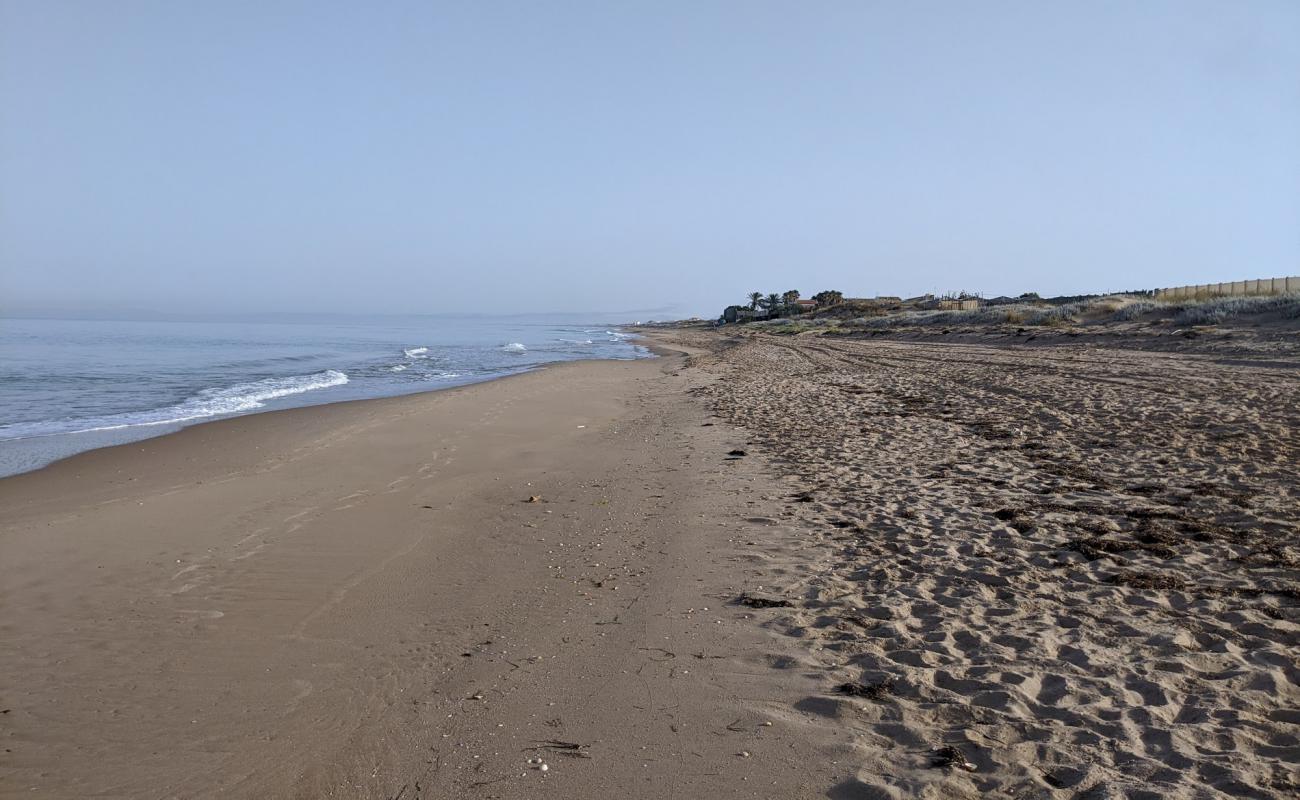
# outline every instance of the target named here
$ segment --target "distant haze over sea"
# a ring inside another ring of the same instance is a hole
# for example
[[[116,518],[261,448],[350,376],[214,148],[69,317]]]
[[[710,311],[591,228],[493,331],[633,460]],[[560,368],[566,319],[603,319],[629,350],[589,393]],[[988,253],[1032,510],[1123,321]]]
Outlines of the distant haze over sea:
[[[466,311],[384,314],[322,311],[166,312],[149,309],[128,309],[0,308],[0,319],[52,319],[75,320],[214,322],[330,323],[335,322],[425,321],[443,319],[480,319],[575,320],[601,321],[611,324],[626,324],[656,319],[668,320],[693,315],[680,306],[661,307],[597,312],[572,311],[501,313]]]

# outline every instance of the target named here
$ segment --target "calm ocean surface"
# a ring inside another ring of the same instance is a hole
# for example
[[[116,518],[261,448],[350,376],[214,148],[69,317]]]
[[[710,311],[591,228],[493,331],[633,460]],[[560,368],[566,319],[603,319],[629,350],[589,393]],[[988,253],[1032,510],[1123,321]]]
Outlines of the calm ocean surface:
[[[27,471],[84,450],[156,436],[196,422],[275,409],[418,392],[485,380],[530,369],[549,362],[594,358],[632,359],[650,354],[611,324],[576,317],[351,317],[342,322],[209,322],[0,319],[0,476]]]

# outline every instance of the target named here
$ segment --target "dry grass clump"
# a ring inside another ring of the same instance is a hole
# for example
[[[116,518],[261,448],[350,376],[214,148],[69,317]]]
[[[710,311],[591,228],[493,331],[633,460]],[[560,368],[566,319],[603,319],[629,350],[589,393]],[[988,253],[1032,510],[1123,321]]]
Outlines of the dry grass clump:
[[[1059,327],[1080,323],[1116,323],[1136,320],[1154,312],[1167,312],[1178,325],[1212,325],[1235,317],[1276,313],[1286,319],[1300,319],[1300,294],[1272,296],[1228,297],[1169,302],[1128,295],[1114,295],[1054,305],[1018,303],[969,310],[939,311],[906,311],[847,320],[843,323],[846,328],[862,330],[892,330],[905,328],[939,326],[947,327],[1012,325]]]
[[[1165,308],[1165,304],[1147,300],[1138,300],[1130,303],[1116,310],[1113,315],[1113,320],[1119,322],[1130,321],[1156,310]]]
[[[1024,304],[1017,304],[1004,306],[995,306],[963,311],[937,312],[945,316],[942,320],[934,320],[955,324],[1018,324],[1024,321],[1034,307]]]
[[[1275,313],[1289,319],[1300,318],[1300,295],[1289,295],[1199,298],[1177,302],[1166,302],[1155,300],[1135,300],[1113,310],[1109,321],[1121,322],[1133,320],[1155,311],[1166,311],[1172,314],[1174,323],[1181,325],[1213,325],[1235,317]]]
[[[1177,304],[1173,307],[1177,312],[1174,318],[1175,324],[1190,325],[1213,325],[1234,317],[1274,313],[1278,313],[1283,317],[1289,319],[1300,319],[1300,295],[1296,294],[1243,297],[1223,297]]]
[[[1073,322],[1089,308],[1089,303],[1086,301],[1077,303],[1069,303],[1062,305],[1037,309],[1026,317],[1025,321],[1027,325],[1042,326],[1061,326]]]
[[[954,327],[958,326],[1011,325],[1052,325],[1065,324],[1080,313],[1084,306],[1078,303],[1049,307],[1045,307],[1024,303],[992,306],[969,310],[933,311],[910,311],[875,317],[864,317],[850,320],[845,323],[847,327],[870,330],[888,330],[911,327],[932,326]]]
[[[922,315],[915,312],[903,312],[903,313],[872,317],[862,317],[850,320],[845,324],[849,327],[870,330],[885,330],[912,326],[921,324],[918,320]]]

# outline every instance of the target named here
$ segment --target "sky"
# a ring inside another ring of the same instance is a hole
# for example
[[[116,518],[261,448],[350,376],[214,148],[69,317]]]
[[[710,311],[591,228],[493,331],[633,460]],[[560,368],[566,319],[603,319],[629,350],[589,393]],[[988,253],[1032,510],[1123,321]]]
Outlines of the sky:
[[[1300,274],[1300,4],[1292,0],[803,2],[672,0],[645,2],[177,2],[0,0],[0,310],[399,313],[647,310],[666,315],[714,314],[752,292],[840,290],[848,297],[953,292],[1069,294]]]

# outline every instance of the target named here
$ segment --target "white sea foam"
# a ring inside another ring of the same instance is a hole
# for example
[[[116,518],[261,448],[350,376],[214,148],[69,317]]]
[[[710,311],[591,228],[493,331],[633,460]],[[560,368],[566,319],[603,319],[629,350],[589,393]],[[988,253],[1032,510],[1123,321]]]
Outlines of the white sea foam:
[[[513,342],[503,346],[501,350],[508,353],[523,353],[527,351],[526,345],[517,342]]]
[[[336,370],[326,370],[315,374],[277,378],[269,378],[227,387],[202,390],[193,397],[175,405],[138,412],[127,412],[94,418],[57,420],[0,426],[0,438],[8,439],[57,434],[112,430],[138,426],[177,424],[211,417],[241,413],[264,407],[267,401],[279,398],[342,385],[350,381],[346,374]]]
[[[428,348],[421,346],[423,347],[408,348],[403,351],[406,357],[411,358],[422,358],[427,356]]]
[[[350,380],[345,373],[335,370],[328,370],[315,374],[282,378],[270,378],[221,389],[211,389],[200,392],[198,398],[182,404],[176,408],[187,408],[200,416],[213,416],[231,413],[237,413],[263,407],[268,400],[346,384]]]
[[[593,340],[589,339],[580,340],[576,339],[567,339],[563,338],[558,341],[561,341],[567,343],[583,345],[588,345],[593,344]]]
[[[396,372],[405,371],[409,366],[405,364],[399,364],[391,367],[391,371]]]

